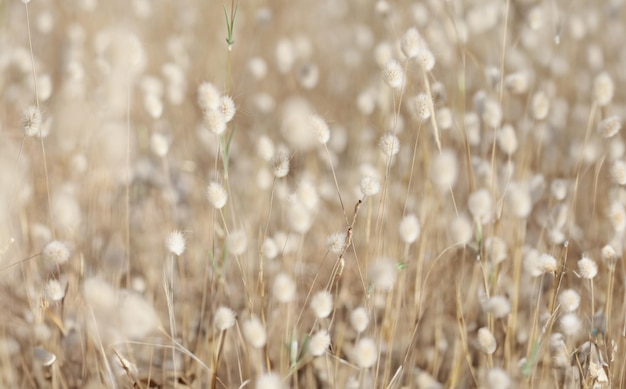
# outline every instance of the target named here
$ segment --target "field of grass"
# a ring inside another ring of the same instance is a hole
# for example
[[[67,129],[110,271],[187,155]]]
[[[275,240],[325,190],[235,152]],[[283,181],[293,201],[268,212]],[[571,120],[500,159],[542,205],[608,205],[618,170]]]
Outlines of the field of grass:
[[[413,1],[357,0],[3,0],[0,11],[0,388],[619,388],[626,387],[626,275],[624,265],[626,218],[626,147],[620,130],[626,113],[626,7],[623,0],[435,0]]]

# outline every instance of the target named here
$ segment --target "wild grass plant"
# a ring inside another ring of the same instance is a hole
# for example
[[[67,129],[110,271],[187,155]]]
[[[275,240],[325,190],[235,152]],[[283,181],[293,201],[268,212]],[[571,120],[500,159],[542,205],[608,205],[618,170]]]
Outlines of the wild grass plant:
[[[626,307],[625,303],[626,157],[621,127],[626,110],[626,52],[621,38],[626,34],[626,9],[623,1],[443,0],[412,1],[356,0],[287,1],[9,0],[0,3],[0,221],[0,387],[15,388],[531,388],[626,388]]]

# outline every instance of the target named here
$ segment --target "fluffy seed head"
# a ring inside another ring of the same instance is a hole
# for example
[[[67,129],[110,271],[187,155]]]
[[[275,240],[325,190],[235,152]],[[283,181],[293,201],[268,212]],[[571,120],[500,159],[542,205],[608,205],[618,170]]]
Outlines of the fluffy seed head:
[[[372,367],[376,362],[378,358],[378,350],[376,344],[374,340],[370,338],[362,338],[355,344],[353,352],[355,362],[359,367],[364,369]]]
[[[615,201],[610,205],[608,212],[608,218],[616,232],[623,232],[626,228],[626,210],[622,204],[622,203]]]
[[[318,141],[322,144],[326,144],[330,137],[330,131],[328,126],[324,120],[320,116],[316,115],[311,115],[310,121],[311,127],[316,136]]]
[[[169,233],[166,239],[166,246],[169,251],[173,254],[179,256],[185,251],[186,243],[184,235],[181,231],[176,230]]]
[[[331,341],[330,336],[326,330],[320,330],[311,337],[309,341],[309,352],[314,356],[319,356],[324,354],[330,345]]]
[[[626,185],[626,163],[622,160],[617,160],[613,162],[610,171],[611,177],[614,182],[619,185]]]
[[[418,238],[420,234],[420,226],[419,221],[414,214],[409,214],[404,217],[401,222],[399,227],[399,231],[401,239],[407,244],[411,244],[415,242]]]
[[[453,243],[456,244],[466,245],[471,241],[472,237],[472,224],[465,216],[460,216],[453,219],[450,224],[449,229],[449,233]]]
[[[503,389],[507,389],[511,387],[511,379],[507,373],[503,369],[495,367],[489,370],[487,374],[487,379],[488,387],[493,388]]]
[[[236,108],[233,100],[230,96],[224,95],[220,97],[218,109],[223,115],[224,122],[226,123],[230,122],[233,118],[236,112]]]
[[[527,185],[519,183],[512,183],[506,193],[506,199],[513,215],[521,219],[526,219],[532,211],[533,204],[531,194]]]
[[[163,158],[168,154],[170,146],[170,141],[167,136],[159,132],[154,132],[151,136],[150,143],[151,149],[153,153],[159,157]]]
[[[65,295],[65,290],[59,281],[52,279],[50,279],[46,284],[44,288],[44,292],[46,296],[46,298],[52,301],[58,301],[62,299]]]
[[[608,244],[602,248],[601,253],[602,259],[605,264],[611,268],[614,268],[616,264],[619,257],[616,251],[613,247],[612,245]]]
[[[247,236],[245,230],[241,229],[236,230],[231,232],[226,239],[226,244],[228,251],[235,255],[240,255],[244,254],[247,248]]]
[[[490,298],[483,304],[483,310],[488,313],[492,314],[496,318],[504,318],[510,313],[511,309],[511,305],[509,301],[506,297],[497,295]]]
[[[568,184],[567,180],[561,179],[555,179],[551,184],[550,188],[551,190],[552,195],[559,201],[560,201],[564,200],[567,194],[568,188]],[[625,168],[625,172],[626,174],[626,170]],[[626,169],[626,164],[625,167]],[[626,175],[625,178],[626,180]]]
[[[574,337],[578,335],[582,329],[582,323],[579,317],[574,313],[567,313],[561,317],[560,322],[560,326],[564,334],[571,337]]]
[[[433,54],[427,47],[423,46],[418,52],[417,56],[417,60],[424,70],[428,72],[434,68],[435,62],[435,58]]]
[[[478,334],[478,343],[481,350],[485,353],[490,355],[494,353],[497,347],[497,343],[495,337],[488,328],[484,327],[479,329]]]
[[[258,389],[283,389],[284,387],[280,376],[276,373],[271,372],[269,373],[264,373],[259,376],[256,381],[255,388]]]
[[[313,216],[311,212],[298,202],[295,202],[289,206],[287,210],[287,220],[291,229],[295,232],[301,234],[305,234],[311,227],[313,223]]]
[[[296,293],[296,285],[290,276],[284,273],[279,273],[276,277],[274,281],[272,290],[274,298],[278,301],[282,303],[286,303],[294,300]]]
[[[578,261],[578,268],[580,277],[587,279],[592,279],[596,276],[598,271],[597,264],[591,258],[584,256]]]
[[[388,157],[396,155],[399,151],[399,141],[397,137],[392,133],[387,133],[381,137],[379,144],[381,151]]]
[[[231,327],[235,324],[236,319],[235,314],[231,309],[227,307],[222,306],[217,308],[214,314],[214,325],[217,330],[223,331]]]
[[[544,91],[539,91],[534,94],[532,99],[531,106],[532,115],[535,120],[542,120],[546,118],[548,114],[550,102],[547,95]]]
[[[366,309],[363,307],[358,307],[351,312],[350,318],[350,322],[353,329],[359,333],[363,332],[367,328],[369,324],[369,316]]]
[[[311,300],[310,305],[316,316],[319,319],[327,317],[332,311],[333,307],[333,297],[331,293],[325,290],[322,290],[314,295]]]
[[[415,111],[419,117],[423,120],[429,119],[432,113],[432,103],[430,97],[425,93],[420,93],[412,99]]]
[[[203,112],[204,123],[209,131],[217,135],[222,135],[226,130],[226,122],[223,115],[222,111],[216,110],[207,110]]]
[[[227,193],[225,189],[224,189],[222,185],[216,182],[211,182],[208,186],[207,192],[208,198],[213,207],[217,209],[222,209],[226,203],[227,199]]]
[[[558,263],[555,257],[547,253],[543,253],[538,257],[538,261],[539,269],[544,273],[555,273],[558,268]]]
[[[22,114],[22,126],[25,136],[31,137],[39,135],[42,123],[41,111],[35,106],[29,106]]]
[[[524,93],[528,90],[529,82],[529,78],[527,74],[522,72],[517,72],[519,73],[515,73],[507,75],[504,80],[504,84],[507,90],[514,94],[520,94]]]
[[[243,333],[246,340],[250,345],[256,348],[260,348],[265,346],[267,339],[267,335],[262,323],[258,318],[254,317],[243,323]]]
[[[361,191],[364,196],[372,196],[376,194],[380,191],[380,184],[379,180],[375,177],[371,176],[364,176],[361,181],[360,184]]]
[[[394,59],[390,59],[386,63],[382,73],[383,79],[386,84],[390,87],[396,89],[402,86],[404,79],[404,75],[403,70],[400,64]]]
[[[621,129],[622,125],[621,121],[621,117],[615,115],[606,118],[599,123],[597,127],[597,132],[605,138],[609,138],[615,136]]]
[[[599,106],[605,106],[611,103],[613,99],[615,88],[614,83],[610,75],[606,72],[601,72],[603,73],[598,74],[594,80],[593,88],[593,92],[594,98],[596,102]]]
[[[326,243],[328,250],[334,253],[334,254],[338,254],[342,252],[346,244],[346,233],[341,233],[337,232],[339,233],[334,233],[327,238]]]
[[[439,154],[435,156],[429,170],[429,175],[431,179],[439,189],[441,191],[447,191],[455,185],[458,177],[458,171],[456,155],[454,151],[446,149]]]
[[[478,221],[482,223],[488,222],[491,218],[493,211],[493,203],[491,193],[486,189],[479,189],[470,195],[468,202],[468,207],[470,212],[474,218]]]
[[[573,312],[579,307],[581,299],[580,295],[575,290],[571,289],[567,289],[562,291],[559,295],[558,300],[561,307],[565,312]]]
[[[417,29],[412,27],[407,30],[403,36],[401,42],[401,49],[404,55],[408,58],[414,58],[417,56],[421,46],[422,46],[422,39]]]
[[[290,159],[288,153],[282,150],[277,152],[275,156],[272,159],[273,173],[276,178],[281,178],[285,177],[289,173],[290,165]]]
[[[498,102],[490,99],[484,103],[484,109],[482,114],[482,118],[485,123],[488,127],[497,128],[500,126],[502,119],[503,115],[502,110]]]
[[[217,110],[219,105],[220,99],[220,93],[216,87],[212,83],[204,82],[199,85],[198,90],[198,104],[203,111],[208,111]]]
[[[498,145],[501,151],[507,155],[510,156],[517,150],[518,146],[518,142],[516,133],[514,129],[511,125],[507,124],[500,129],[497,134],[497,139]]]
[[[275,147],[273,142],[270,138],[263,134],[256,142],[256,149],[257,155],[266,161],[270,161],[275,154]]]
[[[43,247],[42,255],[44,260],[52,265],[57,266],[63,264],[69,260],[70,252],[66,244],[60,241],[51,241]]]
[[[394,286],[396,281],[397,275],[397,271],[394,262],[386,258],[383,258],[370,267],[369,278],[373,286],[377,289],[384,292],[389,292]]]
[[[273,259],[278,255],[279,251],[279,249],[274,239],[267,237],[264,241],[262,247],[262,253],[265,258],[269,259]]]

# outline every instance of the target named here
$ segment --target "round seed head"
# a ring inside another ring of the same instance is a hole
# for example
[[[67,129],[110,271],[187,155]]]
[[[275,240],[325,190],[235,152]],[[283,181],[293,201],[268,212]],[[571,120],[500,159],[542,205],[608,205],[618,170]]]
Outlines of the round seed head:
[[[202,82],[198,88],[198,104],[203,111],[210,111],[217,110],[219,105],[220,99],[220,93],[216,87],[212,83],[206,82]]]
[[[271,372],[269,373],[264,373],[259,376],[256,381],[255,388],[258,389],[283,389],[284,387],[281,377],[276,373]]]
[[[622,160],[617,160],[613,162],[610,171],[611,177],[614,182],[619,185],[626,185],[626,163]]]
[[[52,241],[47,244],[44,247],[42,254],[44,260],[52,265],[57,266],[63,264],[69,260],[70,252],[66,244],[60,241]]]
[[[525,93],[528,89],[529,83],[529,78],[527,74],[523,72],[516,72],[518,73],[513,73],[506,76],[504,80],[504,84],[506,89],[510,92],[514,94],[521,94]]]
[[[497,347],[497,343],[495,337],[488,328],[484,327],[479,329],[478,334],[478,343],[481,350],[485,353],[490,355],[494,353]]]
[[[400,64],[394,59],[387,60],[387,62],[383,70],[383,79],[386,84],[390,87],[396,89],[401,87],[404,81],[404,73],[402,68]]]
[[[45,291],[46,298],[52,301],[60,301],[65,295],[65,289],[58,280],[50,279],[46,284],[44,288],[44,293]]]
[[[351,325],[356,332],[360,333],[364,331],[368,327],[369,323],[369,316],[365,307],[358,307],[352,311],[350,317],[350,321]]]
[[[399,151],[399,141],[397,137],[392,133],[387,133],[381,137],[379,144],[382,152],[388,157],[396,155]]]
[[[451,239],[454,244],[458,244],[465,245],[471,241],[473,232],[473,228],[471,223],[465,216],[460,216],[453,219],[450,224],[449,231]]]
[[[29,106],[22,114],[22,126],[24,134],[29,137],[38,136],[40,132],[42,123],[42,119],[40,110],[34,106]]]
[[[571,289],[567,289],[562,291],[559,295],[558,300],[561,307],[565,312],[573,312],[579,307],[581,299],[580,295],[575,290]]]
[[[281,150],[277,152],[275,156],[272,159],[273,170],[275,178],[281,178],[285,177],[289,173],[290,165],[290,160],[289,156],[287,152]]]
[[[222,185],[216,182],[211,182],[208,186],[207,192],[208,198],[213,207],[217,209],[222,209],[226,203],[227,199],[227,193],[225,189],[224,189]]]
[[[578,268],[580,277],[587,279],[592,279],[596,276],[598,271],[597,264],[591,258],[584,256],[578,261]]]
[[[226,246],[228,249],[228,251],[235,255],[241,255],[245,253],[247,248],[247,236],[245,230],[239,229],[230,233],[226,239]]]
[[[614,201],[609,208],[608,213],[608,218],[616,232],[620,233],[626,230],[626,210],[621,202]]]
[[[186,243],[184,235],[181,231],[176,230],[169,233],[166,239],[166,246],[169,251],[173,254],[179,256],[185,251]]]
[[[502,296],[493,296],[483,304],[483,310],[488,313],[492,314],[496,318],[504,318],[510,313],[511,309],[511,305],[509,301],[506,297]]]
[[[326,144],[330,137],[330,131],[328,126],[324,120],[320,116],[316,115],[312,115],[310,121],[311,127],[316,136],[318,141],[322,144]]]
[[[428,94],[424,93],[420,93],[412,99],[413,105],[416,113],[420,119],[425,120],[429,119],[432,113],[432,102]]]
[[[609,138],[615,136],[621,129],[622,125],[621,121],[621,117],[615,115],[606,118],[599,123],[597,129],[598,133],[605,138]]]
[[[218,110],[222,113],[224,122],[226,123],[230,122],[233,118],[236,112],[236,108],[233,100],[230,96],[225,95],[221,96],[219,101]]]
[[[328,250],[335,254],[340,254],[345,247],[346,243],[346,233],[334,233],[327,238],[326,243]]]
[[[353,353],[356,365],[364,369],[372,367],[376,362],[378,358],[378,350],[376,344],[374,340],[370,338],[362,338],[355,344],[354,348]]]
[[[507,124],[500,129],[497,134],[497,139],[498,145],[501,151],[507,155],[510,156],[517,150],[518,146],[518,142],[516,133],[514,129],[511,125]]]
[[[435,58],[433,54],[427,47],[423,46],[418,52],[417,57],[418,62],[426,72],[430,71],[434,68],[435,62]]]
[[[322,290],[314,295],[311,301],[310,305],[316,316],[319,319],[327,317],[332,312],[333,306],[333,297],[331,293],[325,290]]]
[[[493,128],[498,128],[501,123],[503,115],[502,110],[498,102],[494,100],[487,100],[484,104],[484,109],[482,114],[482,118],[486,125]]]
[[[260,348],[265,346],[267,339],[267,335],[265,329],[263,325],[258,318],[254,317],[244,322],[242,327],[244,336],[246,340],[252,347],[256,348]]]
[[[361,181],[360,184],[361,191],[364,196],[372,196],[376,194],[380,191],[380,184],[379,180],[375,177],[371,176],[364,176]]]
[[[454,151],[447,149],[435,156],[429,170],[429,175],[431,179],[439,189],[441,191],[447,191],[455,185],[458,177],[458,171],[456,155]]]
[[[488,222],[491,218],[493,211],[493,203],[491,193],[486,189],[479,189],[470,195],[468,202],[468,207],[470,212],[474,218],[478,221],[482,223]]]
[[[214,325],[218,330],[223,331],[231,327],[235,324],[236,319],[235,314],[231,309],[227,307],[221,306],[215,311],[214,318]]]
[[[594,98],[596,102],[599,106],[605,106],[611,103],[613,99],[615,88],[614,83],[610,75],[606,72],[602,72],[596,76],[593,86],[593,92]]]
[[[327,351],[329,346],[330,346],[331,340],[330,336],[326,330],[320,330],[311,337],[309,341],[309,352],[314,356],[318,356],[323,355]]]
[[[549,110],[550,103],[548,97],[544,91],[539,91],[534,94],[531,104],[531,109],[534,120],[542,120],[546,118],[548,114]]]
[[[273,284],[273,289],[272,289],[274,298],[281,303],[285,303],[293,301],[296,296],[296,285],[290,276],[284,273],[279,273],[276,277]]]
[[[413,58],[417,57],[419,50],[422,45],[422,39],[417,29],[412,27],[407,30],[402,38],[401,43],[401,49],[404,55],[408,58]]]
[[[208,130],[216,135],[222,135],[226,130],[226,122],[222,111],[216,110],[206,110],[203,114],[205,126],[206,126]]]
[[[395,266],[393,262],[387,258],[383,258],[370,267],[369,278],[373,286],[377,289],[384,292],[389,292],[394,286],[396,281],[397,275],[397,271]]]
[[[488,385],[487,386],[491,388],[508,389],[511,387],[511,379],[505,370],[496,367],[489,370],[487,374],[487,381]]]
[[[567,313],[561,317],[560,322],[560,326],[564,334],[571,337],[575,337],[579,334],[582,329],[582,323],[579,317],[574,313]]]
[[[401,239],[407,244],[411,244],[415,242],[418,238],[420,234],[420,226],[419,221],[414,214],[409,214],[404,217],[401,222],[399,227],[399,231]]]

